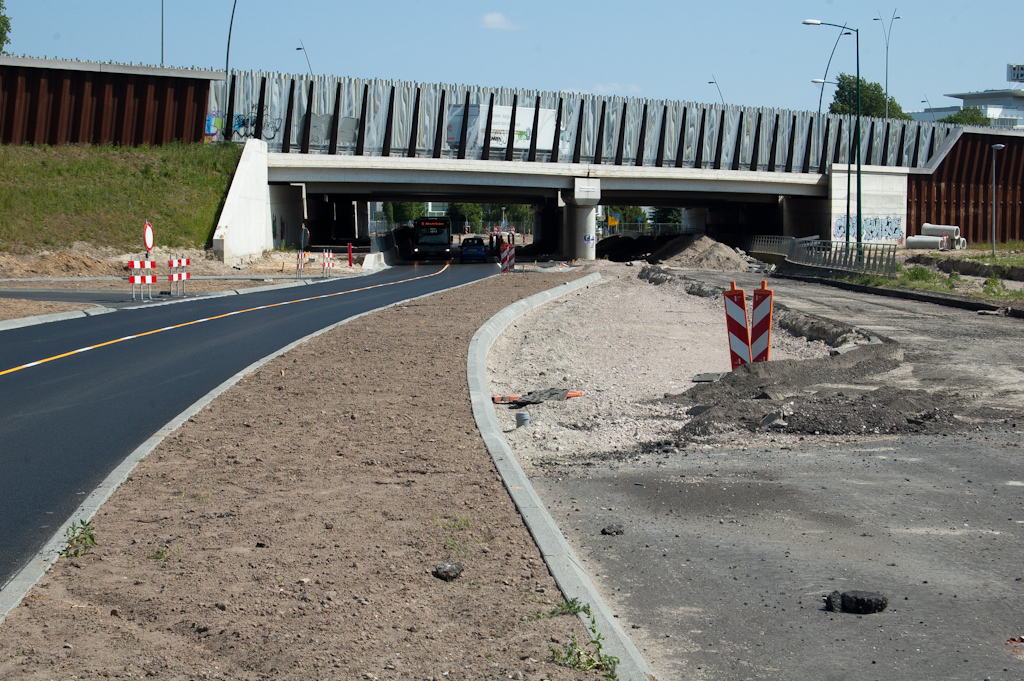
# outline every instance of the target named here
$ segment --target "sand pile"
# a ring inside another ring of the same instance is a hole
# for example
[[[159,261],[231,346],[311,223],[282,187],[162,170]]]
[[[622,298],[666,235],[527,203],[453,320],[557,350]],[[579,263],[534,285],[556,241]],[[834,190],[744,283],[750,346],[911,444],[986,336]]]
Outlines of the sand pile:
[[[706,236],[684,235],[672,240],[652,254],[648,261],[654,264],[660,263],[667,266],[688,269],[730,271],[742,271],[748,268],[748,260],[733,249]]]

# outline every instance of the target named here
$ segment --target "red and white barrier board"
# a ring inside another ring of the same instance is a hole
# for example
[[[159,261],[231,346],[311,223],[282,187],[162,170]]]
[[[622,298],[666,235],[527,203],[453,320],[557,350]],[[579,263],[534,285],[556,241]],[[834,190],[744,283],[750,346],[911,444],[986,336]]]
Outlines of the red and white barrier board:
[[[753,291],[750,338],[750,353],[752,362],[760,362],[769,361],[770,355],[773,302],[773,291],[767,288],[767,281],[762,281],[761,288]]]
[[[129,260],[128,265],[131,271],[129,278],[132,290],[132,299],[136,300],[135,290],[135,286],[144,284],[148,286],[149,298],[152,302],[152,294],[151,285],[157,282],[157,274],[141,274],[138,272],[156,269],[156,261],[146,259],[144,260]],[[143,300],[145,300],[145,293],[140,287],[140,294]]]
[[[323,255],[322,262],[323,276],[329,276],[329,270],[333,270],[335,266],[335,258],[334,253],[330,250],[324,250]]]
[[[510,272],[514,271],[515,265],[515,247],[509,244],[501,245],[500,253],[501,265],[501,272]]]
[[[733,370],[742,365],[750,362],[750,345],[746,307],[746,298],[744,289],[736,289],[736,282],[731,282],[731,290],[724,292],[731,366]]]
[[[169,287],[169,294],[185,296],[185,281],[190,280],[190,273],[183,269],[190,265],[190,258],[170,258],[167,266],[171,269],[167,280],[174,285]]]

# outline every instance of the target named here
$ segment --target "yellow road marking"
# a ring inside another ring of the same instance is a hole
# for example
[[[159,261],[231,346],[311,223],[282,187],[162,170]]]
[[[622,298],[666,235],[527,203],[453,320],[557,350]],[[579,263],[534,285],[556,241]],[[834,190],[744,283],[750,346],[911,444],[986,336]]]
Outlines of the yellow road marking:
[[[439,275],[449,268],[450,264],[446,263],[444,267],[436,272],[393,282],[379,284],[343,291],[265,305],[234,311],[211,317],[207,317],[128,336],[88,346],[11,368],[0,372],[0,376],[12,373],[91,350],[159,333],[249,312],[273,308],[298,303],[333,297],[355,292],[359,292],[423,279]]]

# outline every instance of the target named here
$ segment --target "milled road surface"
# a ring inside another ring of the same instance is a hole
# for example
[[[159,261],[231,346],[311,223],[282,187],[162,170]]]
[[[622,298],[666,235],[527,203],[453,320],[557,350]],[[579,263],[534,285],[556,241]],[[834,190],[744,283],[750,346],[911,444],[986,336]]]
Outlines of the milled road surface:
[[[750,438],[750,444],[695,446],[652,460],[586,467],[565,466],[532,480],[609,604],[661,679],[1018,679],[1024,676],[1024,644],[1011,640],[1024,634],[1024,468],[1019,437],[1024,353],[1022,321],[779,279],[770,282],[778,301],[793,309],[836,319],[899,341],[907,358],[900,368],[875,378],[876,386],[961,390],[976,411],[1005,409],[1007,420],[955,435],[865,436],[842,438]],[[863,616],[826,612],[820,599],[830,591],[877,590],[888,596],[890,607],[881,614]],[[743,275],[698,273],[705,282],[726,286],[732,278],[750,291],[760,281]],[[625,534],[605,537],[600,529],[621,523]]]

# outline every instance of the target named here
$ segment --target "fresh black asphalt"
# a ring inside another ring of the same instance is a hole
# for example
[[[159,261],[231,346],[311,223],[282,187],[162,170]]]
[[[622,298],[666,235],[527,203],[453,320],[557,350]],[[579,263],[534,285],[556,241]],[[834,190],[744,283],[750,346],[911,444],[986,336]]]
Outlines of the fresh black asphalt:
[[[344,291],[342,295],[258,310],[166,331],[90,350],[0,376],[0,585],[6,584],[65,522],[82,501],[122,460],[166,423],[236,372],[294,341],[347,318],[405,300],[478,280],[496,273],[494,265],[455,266],[428,278],[398,283],[411,278],[440,272],[442,265],[391,268],[369,276],[233,296],[201,299],[185,304],[154,306],[0,332],[0,371],[116,339],[244,309]]]

